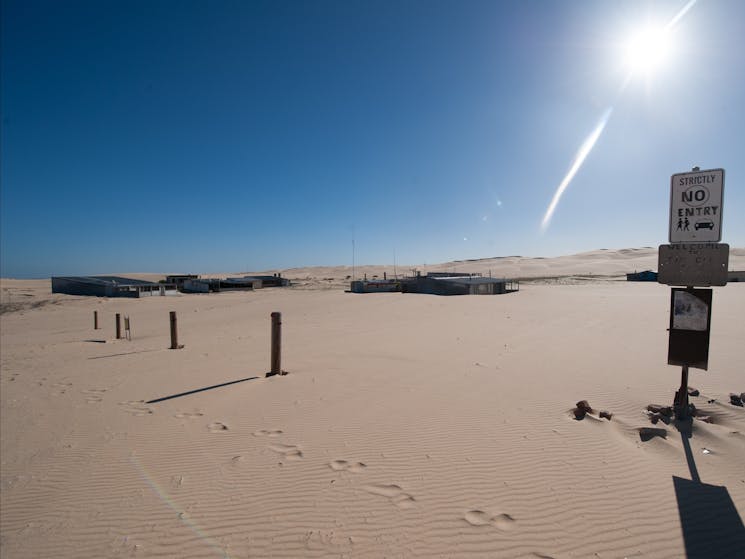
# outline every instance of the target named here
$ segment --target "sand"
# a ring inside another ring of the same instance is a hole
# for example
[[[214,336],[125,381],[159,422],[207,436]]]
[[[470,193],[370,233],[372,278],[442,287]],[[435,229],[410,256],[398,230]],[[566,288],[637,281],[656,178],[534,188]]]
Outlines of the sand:
[[[621,281],[620,273],[655,267],[654,249],[603,251],[553,259],[526,259],[442,264],[439,268],[527,277],[518,293],[497,296],[443,297],[424,295],[344,293],[345,268],[285,270],[297,287],[129,300],[51,295],[49,280],[3,280],[0,325],[0,445],[1,460],[0,553],[3,557],[552,557],[734,557],[743,552],[745,502],[745,409],[729,404],[729,392],[744,392],[745,283],[714,288],[709,371],[691,370],[690,383],[702,393],[690,400],[714,422],[694,420],[689,439],[672,424],[652,424],[644,410],[649,403],[670,404],[680,381],[680,368],[666,365],[669,287]],[[270,312],[283,312],[283,377],[263,378],[269,367]],[[130,316],[133,340],[114,340],[114,313]],[[180,350],[169,350],[168,311],[178,312]],[[256,378],[155,403],[150,400],[250,377]],[[570,411],[583,398],[596,410],[579,422]],[[731,254],[731,268],[745,269],[745,249]],[[382,275],[388,268],[368,267],[355,272]],[[93,310],[98,310],[102,329],[93,330]],[[642,428],[660,429],[651,437],[639,435]],[[599,409],[613,413],[611,421],[598,417]]]

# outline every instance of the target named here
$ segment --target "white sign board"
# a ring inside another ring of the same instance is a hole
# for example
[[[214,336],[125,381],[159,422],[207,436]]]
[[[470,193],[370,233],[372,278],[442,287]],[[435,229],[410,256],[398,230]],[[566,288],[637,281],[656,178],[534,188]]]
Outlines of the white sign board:
[[[669,239],[670,243],[715,243],[721,240],[722,209],[724,176],[724,169],[714,169],[675,174],[671,176],[671,194]]]
[[[708,327],[708,307],[705,302],[700,299],[693,294],[685,291],[675,291],[673,294],[673,311],[672,328],[680,330],[706,331]]]

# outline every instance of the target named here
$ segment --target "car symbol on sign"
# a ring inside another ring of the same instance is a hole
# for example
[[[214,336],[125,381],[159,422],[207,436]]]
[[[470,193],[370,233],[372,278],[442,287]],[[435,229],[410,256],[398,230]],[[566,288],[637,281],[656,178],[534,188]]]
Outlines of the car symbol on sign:
[[[705,221],[700,221],[696,222],[695,226],[695,230],[704,229],[714,230],[714,223],[710,220],[703,220]]]

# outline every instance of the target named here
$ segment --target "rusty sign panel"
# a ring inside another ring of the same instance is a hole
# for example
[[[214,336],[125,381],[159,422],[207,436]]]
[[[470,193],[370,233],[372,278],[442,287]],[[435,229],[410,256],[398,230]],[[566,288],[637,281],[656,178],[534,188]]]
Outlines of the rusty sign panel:
[[[668,365],[682,365],[707,370],[709,348],[712,289],[694,289],[672,288],[671,293],[670,324],[669,333]]]
[[[660,245],[658,255],[658,283],[669,285],[707,287],[710,286],[723,286],[727,284],[728,274],[728,267],[729,245],[725,243],[680,243],[668,245]]]

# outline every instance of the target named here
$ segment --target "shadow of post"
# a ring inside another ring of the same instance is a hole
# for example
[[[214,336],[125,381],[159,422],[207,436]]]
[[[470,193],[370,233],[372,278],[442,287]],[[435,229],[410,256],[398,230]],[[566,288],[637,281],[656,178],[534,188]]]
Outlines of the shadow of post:
[[[709,559],[741,557],[745,555],[745,528],[726,487],[706,484],[701,482],[688,439],[692,436],[692,424],[690,420],[676,422],[676,426],[680,432],[685,453],[692,480],[672,476],[679,512],[687,559]]]
[[[189,395],[231,385],[256,379],[260,377],[248,377],[211,386],[195,389],[180,393],[171,395],[149,400],[144,403],[148,404],[157,403]]]

